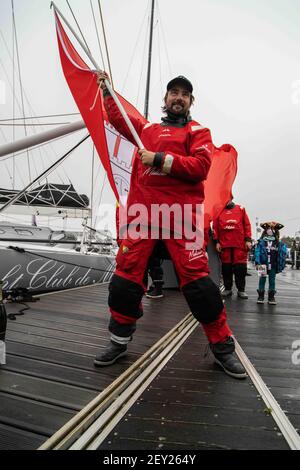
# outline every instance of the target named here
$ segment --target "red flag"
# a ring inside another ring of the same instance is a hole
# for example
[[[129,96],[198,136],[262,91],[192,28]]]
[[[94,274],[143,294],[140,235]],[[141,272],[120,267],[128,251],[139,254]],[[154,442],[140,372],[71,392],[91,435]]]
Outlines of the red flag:
[[[218,217],[218,216],[225,206],[228,201],[232,198],[232,188],[237,172],[237,152],[234,147],[229,144],[225,144],[218,148],[216,147],[213,155],[211,167],[209,171],[208,177],[205,183],[205,199],[204,203],[205,221],[205,226],[207,227],[210,221]]]
[[[63,71],[71,92],[93,141],[99,156],[106,171],[112,189],[118,201],[128,193],[130,181],[131,165],[136,148],[119,134],[114,128],[106,122],[107,118],[102,101],[102,94],[97,83],[97,77],[94,71],[90,69],[77,52],[66,33],[56,12],[55,14],[56,28],[60,55]],[[128,115],[137,117],[141,120],[147,122],[143,116],[129,103],[119,95],[118,96]]]

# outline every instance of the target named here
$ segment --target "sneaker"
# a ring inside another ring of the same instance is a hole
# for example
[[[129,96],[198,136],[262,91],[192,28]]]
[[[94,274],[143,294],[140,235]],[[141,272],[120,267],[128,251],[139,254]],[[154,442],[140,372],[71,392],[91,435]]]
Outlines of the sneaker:
[[[248,299],[248,295],[243,291],[238,291],[237,296],[242,299]]]
[[[263,291],[257,290],[258,294],[257,304],[263,304],[264,302],[264,297],[265,291]]]
[[[146,293],[146,297],[154,299],[162,298],[163,297],[163,293],[162,288],[161,286],[156,286],[152,285],[148,290]]]
[[[105,349],[101,352],[97,354],[94,360],[94,365],[97,366],[106,366],[114,364],[118,359],[126,355],[127,353],[127,345],[122,345],[111,341],[107,348]]]
[[[243,379],[247,377],[246,371],[235,354],[234,351],[235,347],[233,338],[229,337],[226,342],[222,343],[211,344],[210,347],[213,353],[215,358],[215,362],[224,370],[224,372],[232,377],[239,379]]]
[[[221,291],[221,296],[224,297],[228,297],[232,295],[232,290],[229,290],[225,289],[222,293]]]

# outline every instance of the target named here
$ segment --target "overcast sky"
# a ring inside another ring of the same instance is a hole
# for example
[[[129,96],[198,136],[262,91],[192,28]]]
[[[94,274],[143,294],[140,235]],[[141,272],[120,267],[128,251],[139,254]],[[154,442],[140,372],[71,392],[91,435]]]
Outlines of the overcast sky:
[[[238,173],[233,190],[236,202],[246,207],[254,230],[256,218],[261,222],[272,218],[286,225],[281,234],[294,235],[300,228],[300,131],[300,2],[295,0],[170,0],[157,0],[154,34],[153,63],[150,102],[150,117],[152,121],[160,120],[160,108],[167,81],[180,73],[187,76],[194,85],[195,104],[192,109],[193,118],[210,128],[215,144],[231,143],[238,151]],[[77,112],[76,107],[70,94],[61,70],[54,27],[53,13],[48,0],[14,0],[14,5],[23,85],[35,115],[42,115]],[[148,0],[101,0],[115,88],[143,112],[146,63],[146,36],[151,4]],[[0,105],[0,119],[12,117],[12,100],[9,78],[12,84],[12,66],[3,36],[12,55],[12,23],[11,0],[0,0],[0,78],[6,89],[6,101]],[[102,64],[89,0],[68,0],[97,62]],[[90,166],[88,162],[92,147],[89,142],[67,165],[67,170],[79,192],[86,192]],[[83,132],[53,145],[58,156],[79,140]],[[8,187],[11,162],[6,161],[7,167],[0,166],[0,185]],[[6,126],[0,126],[0,143],[12,140],[12,130]],[[56,4],[74,25],[70,10],[64,0],[57,0]],[[26,177],[26,156],[19,156],[16,165],[25,167],[21,174]],[[104,202],[112,201],[112,195],[107,185],[102,196]],[[79,118],[59,117],[52,122],[65,122]],[[95,15],[99,23],[98,2],[93,0]],[[103,172],[99,170],[97,188],[102,186]],[[26,116],[33,115],[25,101]],[[21,116],[16,104],[15,116]],[[17,129],[15,136],[21,135],[22,129]],[[22,187],[20,178],[17,186]]]

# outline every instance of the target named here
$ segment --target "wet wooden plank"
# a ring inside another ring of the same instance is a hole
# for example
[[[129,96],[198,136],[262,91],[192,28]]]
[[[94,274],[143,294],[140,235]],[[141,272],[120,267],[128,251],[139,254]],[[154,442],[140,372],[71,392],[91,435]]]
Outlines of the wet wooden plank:
[[[101,447],[101,451],[105,449],[110,450],[124,448],[124,443],[126,449],[130,440],[134,445],[135,450],[147,449],[150,450],[164,450],[177,449],[179,443],[181,447],[188,449],[197,449],[205,447],[212,449],[216,448],[227,450],[270,450],[274,449],[281,450],[288,450],[288,447],[281,435],[274,430],[270,431],[256,427],[242,426],[214,424],[210,424],[194,419],[193,421],[163,420],[154,418],[149,416],[147,419],[127,416],[127,421],[122,423],[107,439]]]
[[[10,445],[0,432],[0,446],[18,449],[30,447],[26,432],[33,430],[46,435],[59,429],[74,413],[78,411],[123,372],[142,354],[186,314],[187,308],[184,298],[175,291],[167,292],[165,298],[158,303],[145,301],[145,314],[139,323],[134,342],[130,345],[129,354],[118,363],[111,367],[100,369],[94,367],[93,360],[96,352],[105,347],[109,340],[107,328],[109,318],[107,304],[107,284],[74,291],[41,296],[39,301],[29,304],[30,308],[21,316],[17,315],[15,320],[8,320],[7,338],[7,365],[0,367],[0,393],[1,397],[0,424],[10,427],[8,434],[14,440],[14,427],[17,437]],[[24,306],[16,304],[7,304],[7,313],[17,313]],[[33,442],[33,448],[40,439],[39,435]],[[157,317],[161,327],[157,329]],[[24,439],[22,440],[22,430],[24,430]]]
[[[37,433],[29,432],[23,429],[12,426],[7,425],[0,422],[0,450],[14,450],[18,449],[27,450],[37,449],[45,440],[45,436],[41,435]]]
[[[39,402],[35,400],[27,399],[13,395],[8,395],[0,392],[0,408],[1,422],[7,425],[46,436],[51,436],[57,429],[58,422],[59,423],[63,424],[74,416],[75,411],[68,409]]]

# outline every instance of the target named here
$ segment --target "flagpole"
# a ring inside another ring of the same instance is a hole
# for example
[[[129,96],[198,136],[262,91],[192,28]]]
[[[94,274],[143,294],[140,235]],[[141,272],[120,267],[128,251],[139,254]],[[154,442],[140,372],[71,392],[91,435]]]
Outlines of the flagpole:
[[[144,149],[144,146],[141,140],[127,114],[124,108],[118,98],[111,85],[109,81],[105,79],[104,82],[108,90],[115,102],[127,125],[132,134],[137,145],[139,149]]]
[[[144,146],[132,123],[129,118],[125,110],[117,96],[108,80],[104,80],[106,86],[108,90],[115,102],[129,129],[139,149],[143,149]],[[50,7],[53,7],[55,12],[59,15],[68,27],[83,49],[93,64],[97,72],[101,71],[101,70],[88,49],[78,36],[74,30],[60,11],[57,7],[54,2],[51,2]]]

